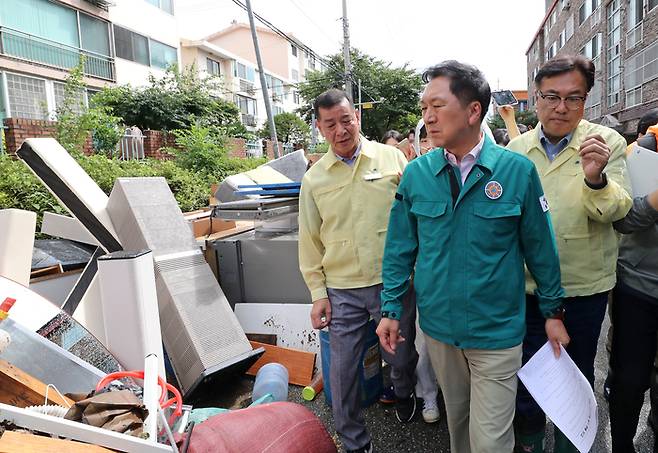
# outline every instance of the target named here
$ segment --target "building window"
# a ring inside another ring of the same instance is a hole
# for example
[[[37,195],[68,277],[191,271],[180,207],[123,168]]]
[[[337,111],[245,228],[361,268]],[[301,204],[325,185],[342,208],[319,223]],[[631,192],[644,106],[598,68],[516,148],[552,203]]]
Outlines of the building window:
[[[557,49],[557,41],[551,45],[546,53],[546,60],[550,60],[551,59],[556,55]]]
[[[177,63],[177,49],[167,45],[151,39],[150,42],[150,46],[151,66],[157,67],[162,69],[166,69]]]
[[[564,29],[559,35],[558,40],[558,50],[562,48],[565,44],[566,42],[566,38],[565,40],[566,33]]]
[[[0,22],[3,26],[41,38],[76,48],[80,47],[76,10],[45,0],[0,0]]]
[[[173,15],[173,0],[145,0],[149,3],[159,8],[168,13]]]
[[[254,115],[256,114],[256,102],[254,99],[239,95],[235,95],[235,101],[239,108],[241,113],[245,114]]]
[[[570,15],[567,20],[566,22],[565,29],[565,40],[567,41],[573,36],[574,32],[574,16]]]
[[[599,33],[593,36],[592,39],[587,42],[581,51],[582,54],[590,59],[594,60],[598,58],[601,52],[602,41],[601,34]]]
[[[117,57],[143,64],[148,66],[150,61],[148,43],[148,39],[144,36],[118,26],[114,24],[114,32],[116,53]]]
[[[7,85],[7,94],[10,108],[11,116],[17,118],[40,119],[47,119],[48,115],[48,111],[46,89],[46,80],[6,73]]]
[[[136,62],[147,66],[151,66],[166,69],[173,64],[177,63],[177,49],[121,27],[114,25],[115,48],[117,57]]]
[[[221,75],[220,66],[220,62],[217,61],[210,58],[206,58],[207,66],[207,72],[212,75],[218,76]]]
[[[624,85],[627,92],[636,88],[658,77],[658,41],[627,60],[625,64],[624,79]]]
[[[234,69],[234,76],[241,78],[241,79],[249,81],[253,83],[255,80],[255,72],[254,68],[250,67],[238,62],[235,62]]]
[[[621,37],[621,15],[620,0],[613,0],[607,7],[608,34],[607,67],[608,82],[607,87],[608,102],[607,106],[610,107],[618,103],[620,99],[621,77],[621,51],[620,47]]]
[[[580,6],[579,11],[579,25],[582,25],[590,16],[600,5],[600,0],[585,0],[585,2]]]
[[[79,16],[81,43],[80,48],[105,56],[110,56],[110,47],[108,23],[102,21],[82,13],[80,13]]]
[[[275,105],[273,107],[273,111],[274,115],[278,115],[279,114],[284,113],[284,109],[282,107]]]
[[[642,103],[642,86],[626,91],[625,108],[629,108],[638,105]]]
[[[296,57],[298,56],[298,50],[296,46],[291,44],[291,47],[292,55]]]
[[[292,80],[297,81],[299,81],[299,71],[295,69],[292,69],[291,72],[291,76]]]
[[[61,107],[65,98],[65,84],[60,82],[53,82],[53,88],[55,103],[55,108]],[[85,97],[86,91],[79,91],[77,98],[77,102],[73,103],[72,108],[73,112],[78,113],[82,113],[87,103]]]
[[[296,104],[300,104],[300,96],[298,91],[293,91],[293,102]]]

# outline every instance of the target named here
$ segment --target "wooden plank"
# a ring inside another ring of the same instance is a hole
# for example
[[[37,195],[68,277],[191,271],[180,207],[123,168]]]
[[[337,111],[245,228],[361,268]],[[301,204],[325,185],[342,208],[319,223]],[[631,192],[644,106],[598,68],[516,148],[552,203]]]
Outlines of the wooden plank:
[[[44,268],[31,271],[30,278],[31,280],[39,277],[50,276],[62,274],[64,272],[61,263]]]
[[[236,227],[222,231],[214,233],[210,235],[206,238],[206,241],[213,241],[225,238],[254,229],[254,221],[236,221]]]
[[[0,402],[22,408],[34,405],[43,405],[45,401],[46,391],[47,385],[4,360],[0,360]],[[48,391],[48,396],[49,404],[57,404],[66,407],[71,407],[74,403],[71,399],[65,397],[63,398],[51,387]]]
[[[255,376],[259,369],[265,364],[274,362],[282,364],[288,369],[289,377],[289,383],[302,386],[306,386],[310,384],[312,380],[316,356],[317,354],[299,350],[271,345],[254,341],[249,341],[254,349],[261,347],[265,348],[265,352],[259,359],[247,372],[247,374]]]
[[[0,440],[0,453],[59,453],[63,452],[72,453],[109,453],[113,451],[111,450],[98,446],[74,441],[56,439],[44,436],[40,436],[12,431],[5,431]]]
[[[247,338],[252,341],[263,343],[271,345],[277,345],[277,335],[275,334],[248,333],[246,334]]]

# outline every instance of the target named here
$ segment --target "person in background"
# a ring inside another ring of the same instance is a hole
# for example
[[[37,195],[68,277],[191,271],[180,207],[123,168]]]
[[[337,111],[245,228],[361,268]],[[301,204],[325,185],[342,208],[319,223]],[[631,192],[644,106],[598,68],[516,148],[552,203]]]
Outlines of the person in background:
[[[334,423],[341,442],[348,452],[369,453],[374,449],[361,412],[358,357],[364,346],[369,318],[379,321],[381,314],[381,264],[390,208],[407,161],[402,153],[393,147],[370,141],[360,135],[360,117],[344,91],[330,88],[315,99],[314,106],[318,127],[330,146],[328,152],[306,172],[302,180],[299,203],[299,256],[300,270],[312,296],[311,322],[314,329],[329,328],[331,362],[330,377]],[[409,375],[401,376],[394,383],[397,394],[397,411],[415,412],[414,379],[415,359],[412,354],[396,356],[383,351],[384,360],[401,370],[409,370]],[[414,360],[412,364],[400,363],[404,360]]]
[[[658,333],[658,185],[647,195],[634,198],[632,208],[625,218],[614,223],[615,229],[622,234],[617,265],[617,282],[613,291],[613,302],[611,308],[613,325],[609,405],[613,453],[627,453],[635,451],[633,443],[646,390],[650,388],[650,381],[656,355],[656,340]],[[658,124],[647,128],[637,142],[638,147],[657,152],[656,136],[658,132]],[[658,451],[658,442],[654,441],[654,452]]]
[[[401,133],[395,130],[388,130],[383,136],[381,140],[381,143],[392,146],[395,146],[401,142],[404,138]]]
[[[601,326],[604,318],[609,292],[615,285],[618,240],[612,223],[624,218],[631,207],[630,186],[625,176],[625,139],[614,130],[583,119],[586,98],[594,83],[595,66],[590,59],[580,55],[554,58],[543,65],[534,79],[537,100],[536,107],[539,123],[533,131],[516,137],[508,145],[509,150],[532,159],[539,173],[547,202],[553,212],[551,218],[559,252],[562,281],[566,294],[563,318],[571,339],[567,352],[593,387],[594,383],[594,363]],[[521,452],[543,452],[546,416],[524,386],[519,384],[515,422],[517,450]],[[526,333],[523,344],[523,363],[527,362],[547,341],[543,326],[543,318],[538,299],[533,294],[537,284],[528,272],[526,280]],[[561,453],[577,451],[562,432],[555,428],[555,452]]]
[[[439,147],[411,161],[401,179],[391,210],[383,266],[382,317],[377,331],[383,348],[392,354],[406,342],[399,339],[400,319],[404,314],[403,299],[408,290],[413,273],[420,325],[425,335],[428,352],[444,396],[452,452],[458,453],[511,452],[515,443],[512,427],[517,383],[516,373],[521,365],[521,345],[525,328],[524,259],[539,282],[537,292],[546,321],[546,331],[556,354],[570,341],[559,316],[563,292],[560,283],[559,263],[550,218],[537,172],[531,161],[497,146],[481,128],[490,102],[490,88],[481,71],[472,66],[447,60],[425,71],[423,79],[426,83],[421,102],[423,117],[432,144]]]
[[[423,400],[423,408],[421,412],[423,419],[426,423],[435,423],[439,421],[440,415],[437,403],[438,393],[438,384],[429,357],[424,339],[415,315],[415,326],[401,325],[401,334],[409,343],[413,342],[418,358],[416,369],[416,396]],[[421,153],[424,154],[432,148],[424,125],[419,129]],[[394,385],[385,387],[379,401],[384,404],[390,404],[395,402],[395,396]],[[414,287],[412,283],[406,298],[411,298],[410,302],[405,299],[405,308],[416,311]],[[397,132],[389,131],[382,137],[382,143],[396,145],[400,142],[394,142]],[[407,156],[409,161],[416,157],[415,151],[412,156]],[[415,328],[415,332],[410,332],[411,328]],[[406,320],[412,317],[405,317]]]

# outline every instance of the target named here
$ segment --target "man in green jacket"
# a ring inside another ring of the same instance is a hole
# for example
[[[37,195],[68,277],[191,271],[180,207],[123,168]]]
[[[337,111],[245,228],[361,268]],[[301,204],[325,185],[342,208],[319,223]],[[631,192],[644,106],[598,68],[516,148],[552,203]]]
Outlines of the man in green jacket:
[[[595,68],[592,61],[582,56],[567,56],[550,60],[541,67],[535,79],[539,123],[535,129],[512,140],[507,148],[532,160],[539,173],[547,200],[552,210],[552,221],[560,257],[562,283],[566,292],[565,307],[565,324],[572,340],[567,351],[593,387],[594,381],[594,362],[601,325],[605,314],[609,290],[615,286],[618,242],[612,223],[625,217],[632,204],[629,185],[625,175],[625,157],[626,140],[612,129],[583,120],[585,100],[594,83]],[[518,393],[515,425],[519,452],[543,452],[545,415],[522,384]],[[528,274],[526,286],[527,300],[527,331],[523,348],[524,364],[547,340],[542,328],[542,316],[533,293],[536,286],[532,276]],[[576,452],[575,447],[556,429],[556,452]]]
[[[517,384],[516,373],[521,364],[521,344],[525,333],[524,258],[538,282],[536,293],[540,301],[547,334],[557,355],[561,344],[568,344],[569,338],[560,319],[563,291],[560,284],[559,263],[547,205],[537,173],[531,161],[499,147],[480,130],[490,101],[490,89],[482,73],[474,67],[454,61],[446,61],[427,70],[423,76],[426,85],[421,102],[423,117],[432,143],[439,147],[411,162],[405,170],[392,206],[383,261],[382,319],[377,330],[384,350],[393,352],[401,341],[398,322],[402,314],[402,302],[413,270],[420,325],[426,337],[428,351],[444,397],[452,452],[510,452],[514,444],[512,425]]]

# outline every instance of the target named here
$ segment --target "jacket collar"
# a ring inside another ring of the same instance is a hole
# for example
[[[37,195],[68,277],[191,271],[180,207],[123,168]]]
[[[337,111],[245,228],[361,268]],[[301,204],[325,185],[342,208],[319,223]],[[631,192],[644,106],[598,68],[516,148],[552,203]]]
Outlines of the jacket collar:
[[[340,160],[333,151],[334,150],[330,147],[326,154],[318,162],[318,164],[321,164],[325,170],[327,170],[340,161]],[[368,158],[373,158],[375,154],[372,143],[363,136],[360,136],[361,146],[360,154]],[[353,165],[357,165],[358,159],[357,157],[357,162]]]
[[[493,172],[493,170],[497,161],[496,152],[496,145],[486,133],[484,133],[484,142],[475,165],[488,170],[489,172]],[[445,157],[444,148],[437,148],[428,153],[429,164],[433,174],[438,175],[444,168],[450,164]]]

